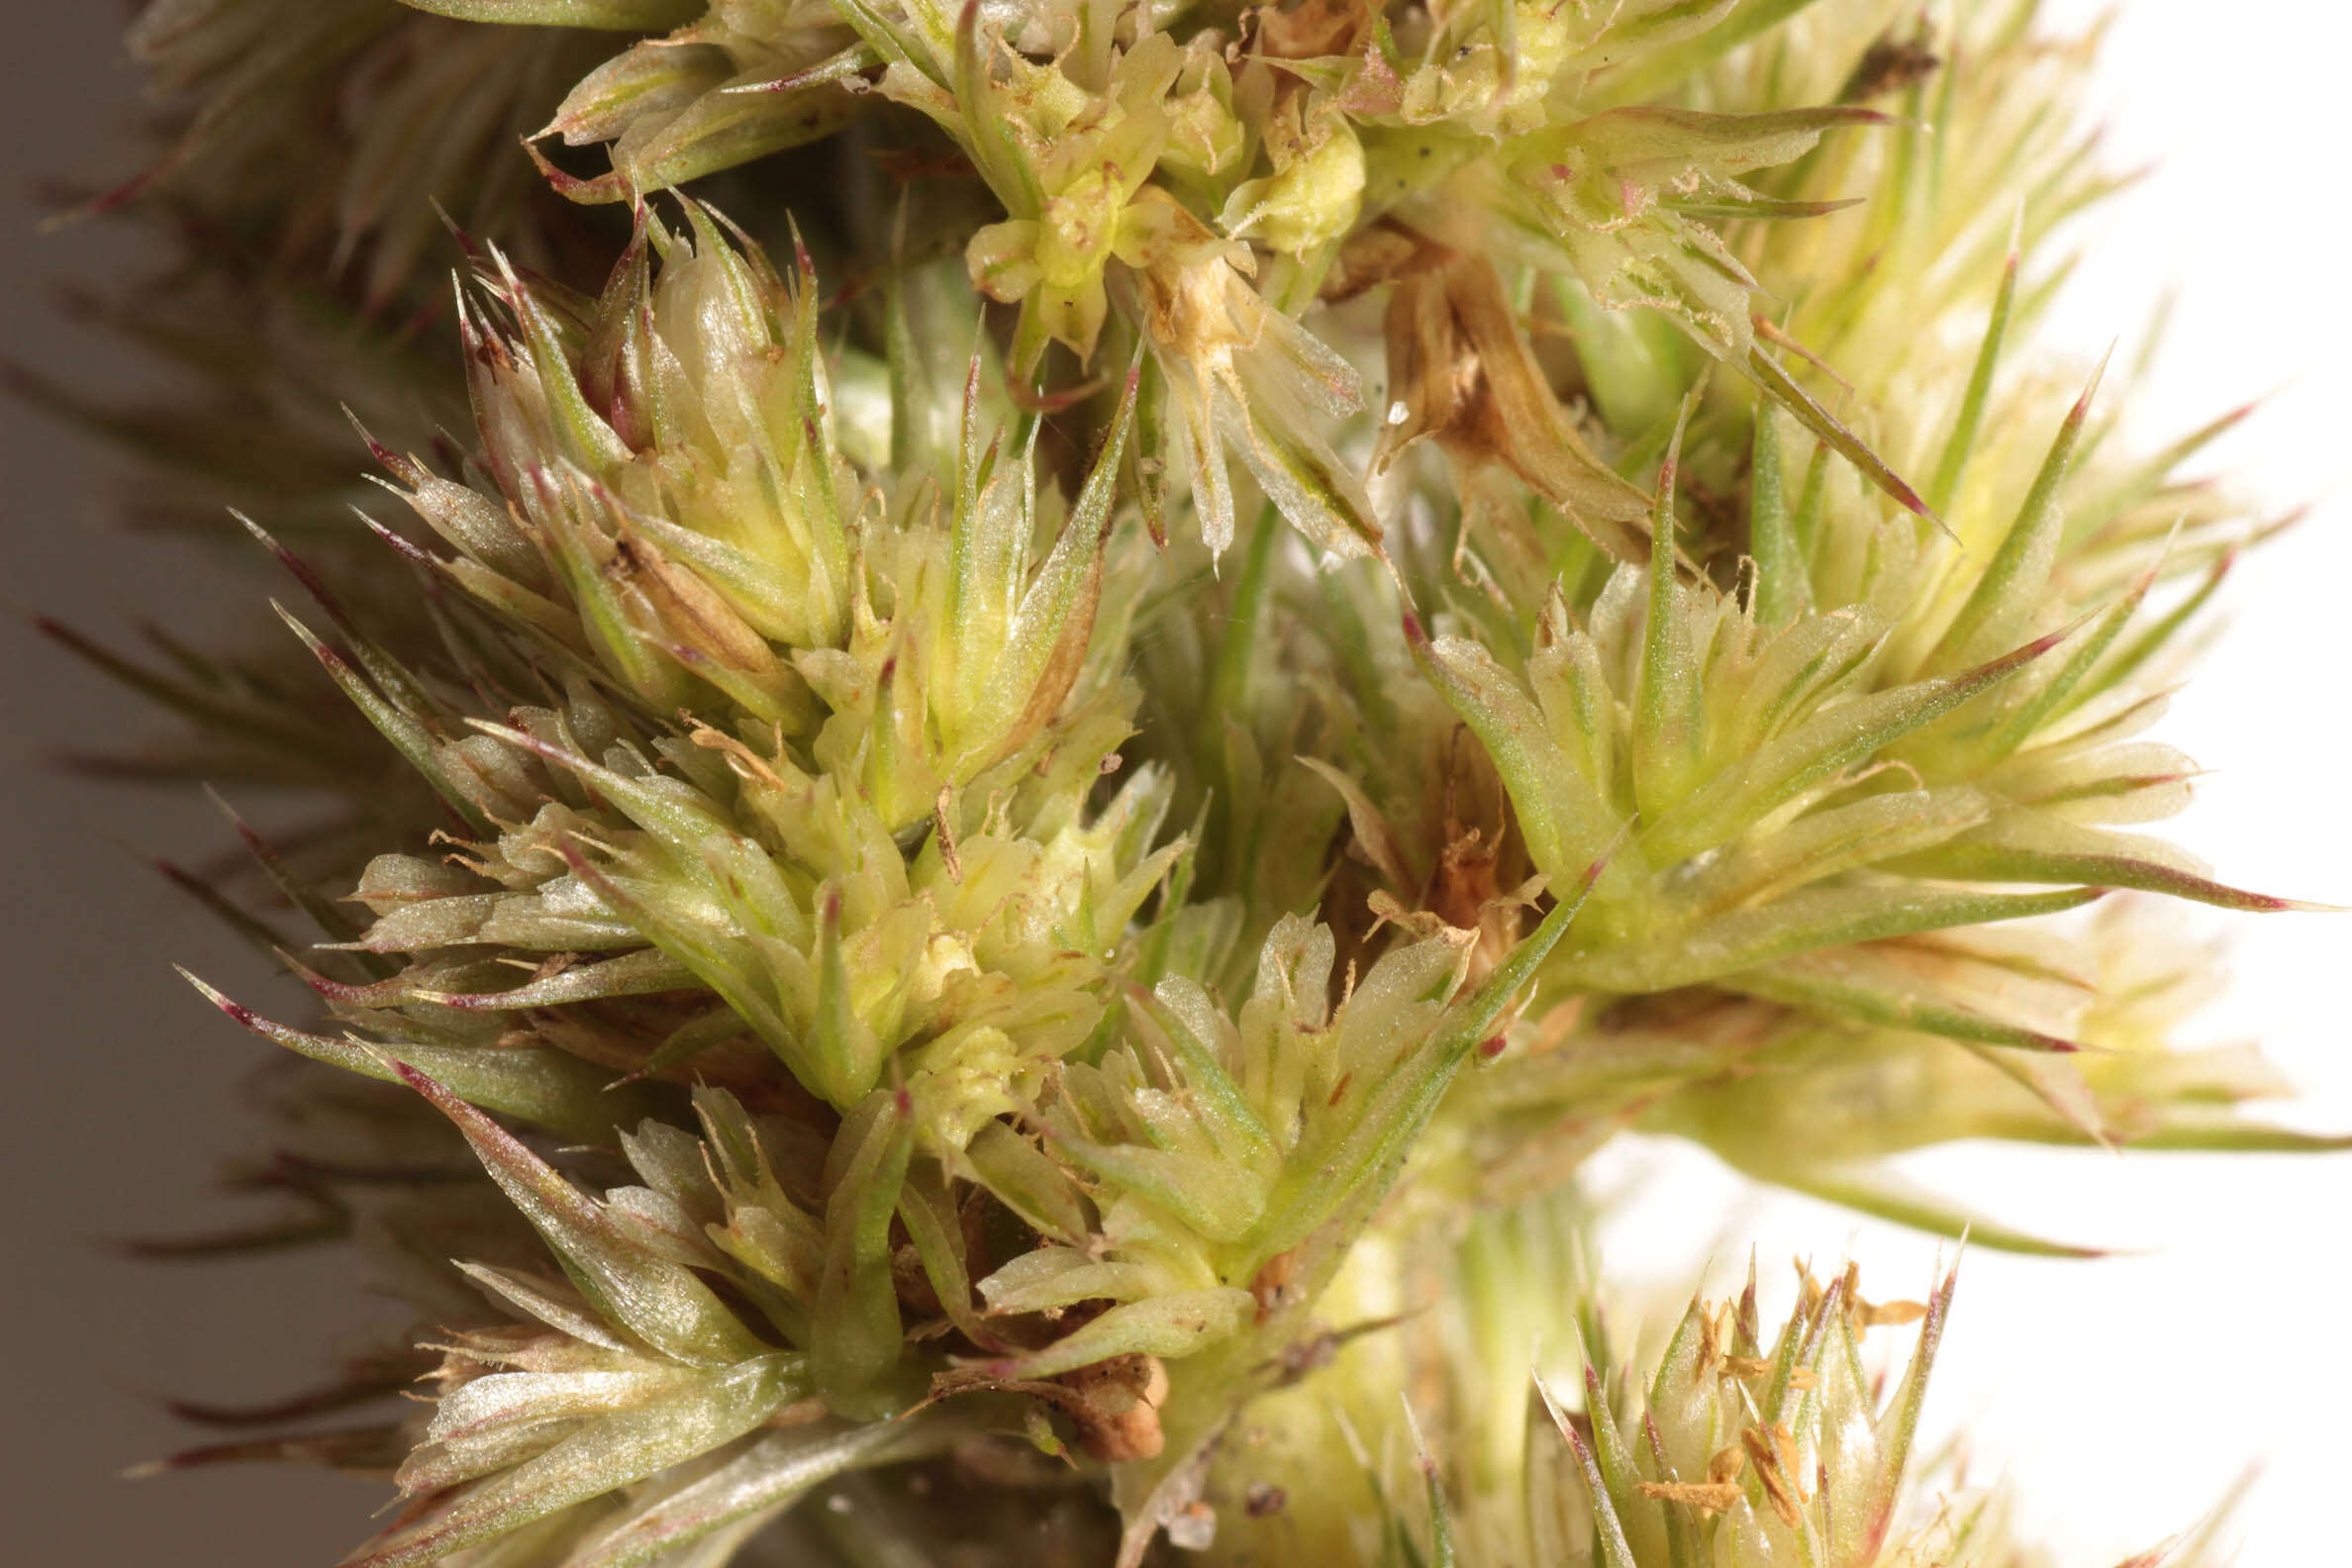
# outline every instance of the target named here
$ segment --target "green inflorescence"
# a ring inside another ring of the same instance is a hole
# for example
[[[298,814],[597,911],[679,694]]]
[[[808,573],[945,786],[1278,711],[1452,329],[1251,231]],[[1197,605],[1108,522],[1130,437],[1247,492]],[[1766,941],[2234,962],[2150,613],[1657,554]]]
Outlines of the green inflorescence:
[[[288,641],[146,666],[59,628],[58,636],[185,721],[119,768],[307,791],[325,813],[296,845],[240,826],[293,930],[198,889],[314,992],[324,1018],[282,1025],[196,982],[234,1020],[302,1057],[281,1140],[308,1151],[279,1241],[349,1236],[420,1324],[325,1398],[351,1405],[424,1377],[435,1396],[340,1427],[226,1447],[394,1474],[402,1503],[346,1568],[718,1568],[725,1563],[2000,1566],[2023,1560],[1989,1502],[1912,1440],[1953,1286],[1874,1307],[1848,1270],[1764,1326],[1756,1292],[1693,1307],[1653,1350],[1610,1344],[1578,1167],[1623,1128],[1693,1139],[1749,1175],[1984,1246],[2078,1251],[1910,1182],[1887,1157],[1955,1138],[2214,1149],[2334,1147],[2240,1110],[2282,1087],[2257,1058],[2174,1043],[2203,966],[2164,928],[2159,899],[2279,910],[2136,829],[2182,806],[2194,766],[2145,733],[2222,572],[2272,526],[2179,470],[2227,420],[2153,452],[2115,431],[2113,391],[2068,381],[2028,344],[2056,283],[2044,237],[2110,188],[2066,109],[2089,50],[2038,31],[2033,8],[1856,0],[1301,0],[1289,6],[1029,0],[152,0],[131,35],[177,126],[152,171],[102,200],[179,231],[188,265],[111,308],[123,326],[240,402],[232,452],[217,408],[57,405],[141,445],[146,506],[182,523],[236,499],[301,587]],[[1880,1390],[1869,1337],[1918,1323],[1907,1365]],[[460,255],[453,295],[421,259]]]

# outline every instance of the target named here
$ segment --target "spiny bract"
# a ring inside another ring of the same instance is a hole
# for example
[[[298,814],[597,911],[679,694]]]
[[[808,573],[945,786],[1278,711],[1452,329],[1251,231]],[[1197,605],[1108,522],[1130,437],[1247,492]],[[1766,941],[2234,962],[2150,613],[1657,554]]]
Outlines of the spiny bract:
[[[717,1568],[725,1562],[1227,1563],[2001,1564],[2019,1560],[1990,1504],[1929,1503],[1908,1472],[1951,1281],[1894,1308],[1808,1276],[1777,1338],[1755,1303],[1692,1307],[1653,1362],[1613,1357],[1584,1247],[1579,1163],[1622,1127],[1683,1135],[1755,1176],[1994,1247],[2072,1250],[1903,1181],[1884,1156],[1962,1136],[2213,1149],[2333,1147],[2240,1114],[2280,1086],[2255,1057],[2174,1044],[2202,959],[2175,959],[2151,895],[2277,910],[2133,828],[2179,809],[2195,767],[2144,732],[2232,553],[2272,529],[2177,471],[2227,420],[2149,453],[2116,435],[2112,396],[2016,353],[2056,282],[2043,238],[2108,187],[2064,110],[2087,49],[2037,33],[2033,10],[1868,0],[1303,0],[1291,7],[1061,0],[154,0],[131,35],[174,123],[151,170],[98,202],[170,218],[190,245],[182,281],[107,309],[242,410],[244,458],[221,452],[216,404],[62,407],[143,447],[147,508],[181,523],[229,499],[306,590],[274,651],[133,659],[59,627],[67,644],[180,716],[184,735],[93,765],[313,791],[330,816],[286,846],[238,825],[303,938],[184,872],[181,879],[311,987],[330,1022],[300,1029],[199,988],[304,1063],[282,1088],[276,1241],[352,1236],[419,1325],[302,1408],[352,1404],[424,1377],[434,1400],[343,1430],[235,1441],[182,1459],[278,1454],[394,1473],[402,1504],[352,1568]],[[1884,1404],[1865,1367],[1866,1329],[1920,1320],[1917,1348]],[[423,275],[439,197],[464,260],[452,294]],[[381,471],[355,487],[340,400]]]

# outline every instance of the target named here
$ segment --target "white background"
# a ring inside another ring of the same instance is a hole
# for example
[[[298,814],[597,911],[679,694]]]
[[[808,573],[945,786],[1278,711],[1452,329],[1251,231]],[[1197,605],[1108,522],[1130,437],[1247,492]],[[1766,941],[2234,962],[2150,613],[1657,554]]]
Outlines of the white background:
[[[2277,511],[2312,504],[2300,528],[2242,560],[2226,588],[2227,625],[2156,733],[2209,768],[2191,810],[2161,831],[2211,862],[2223,880],[2285,895],[2352,905],[2347,691],[2352,676],[2352,322],[2343,133],[2352,14],[2318,0],[2129,0],[2116,7],[2094,87],[2108,168],[2154,165],[2142,183],[2066,237],[2085,256],[2048,335],[2088,366],[2118,336],[2128,347],[2167,290],[2178,292],[2166,351],[2133,399],[2135,438],[2153,447],[2254,397],[2265,407],[2198,461]],[[2262,1469],[2230,1531],[2247,1566],[2352,1563],[2346,1503],[2352,1371],[2338,1323],[2352,1301],[2352,1156],[2121,1155],[1960,1145],[1911,1161],[1911,1168],[1990,1212],[2051,1234],[2149,1251],[2088,1264],[1969,1253],[1928,1411],[1940,1431],[1966,1431],[1984,1474],[2009,1473],[2023,1521],[2066,1565],[2105,1568],[2188,1525],[2252,1465]],[[2241,916],[2198,910],[2199,926],[2230,941],[2231,987],[2192,1032],[2205,1039],[2258,1038],[2304,1092],[2281,1118],[2311,1128],[2352,1129],[2352,915]],[[1744,1187],[1699,1154],[1648,1146],[1618,1157],[1663,1181],[1610,1232],[1606,1264],[1680,1281],[1695,1250],[1753,1233],[1768,1267],[1803,1253],[1825,1265],[1851,1250],[1873,1296],[1924,1293],[1935,1244],[1805,1200],[1768,1198],[1751,1214]],[[2091,0],[2046,0],[2048,26],[2071,33],[2109,9]]]

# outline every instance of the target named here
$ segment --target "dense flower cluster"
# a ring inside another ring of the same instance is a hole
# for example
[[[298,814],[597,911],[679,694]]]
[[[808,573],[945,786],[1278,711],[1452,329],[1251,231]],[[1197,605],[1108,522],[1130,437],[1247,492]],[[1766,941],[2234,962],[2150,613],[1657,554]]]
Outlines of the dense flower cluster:
[[[210,898],[311,987],[330,1022],[295,1028],[198,985],[236,1021],[318,1064],[289,1091],[290,1235],[355,1234],[422,1325],[334,1399],[429,1378],[437,1398],[345,1431],[230,1445],[395,1471],[403,1504],[352,1568],[717,1568],[725,1562],[1232,1562],[1992,1565],[2014,1560],[1991,1520],[1913,1497],[1911,1439],[1952,1284],[1891,1308],[1809,1278],[1776,1339],[1755,1302],[1693,1307],[1639,1382],[1609,1350],[1579,1248],[1579,1162],[1622,1127],[1688,1136],[1752,1175],[1990,1246],[2066,1248],[1903,1183],[1883,1155],[1962,1136],[2205,1148],[2321,1146],[2237,1110],[2279,1087],[2251,1056],[2184,1053],[2168,1037],[2189,1000],[2149,895],[2275,910],[2135,828],[2181,806],[2193,765],[2152,739],[2173,651],[2257,521],[2177,471],[2218,426],[2149,454],[2114,433],[2113,400],[2019,353],[2052,281],[2036,245],[2105,185],[2062,112],[2083,51],[2036,33],[2030,4],[1922,22],[1908,0],[1111,5],[1077,0],[155,0],[133,35],[183,125],[134,197],[219,219],[199,254],[254,328],[152,335],[223,384],[281,360],[290,377],[249,411],[275,465],[209,469],[311,600],[283,618],[324,676],[265,654],[147,666],[59,634],[189,720],[190,736],[112,765],[312,789],[331,817],[295,853],[245,834],[305,936]],[[195,414],[89,408],[179,476],[209,451]],[[1921,1320],[1917,1350],[1883,1410],[1864,1363],[1865,1331]],[[417,277],[437,194],[462,215],[455,299]],[[381,488],[353,489],[321,396],[353,410]]]

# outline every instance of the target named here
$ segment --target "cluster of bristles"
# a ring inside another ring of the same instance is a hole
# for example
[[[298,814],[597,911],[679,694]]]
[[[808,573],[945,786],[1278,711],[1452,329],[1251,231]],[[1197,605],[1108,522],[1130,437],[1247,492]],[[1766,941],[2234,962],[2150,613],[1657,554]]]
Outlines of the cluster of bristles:
[[[2169,653],[2257,525],[2175,471],[2220,425],[2150,455],[2124,448],[2102,402],[2014,358],[2054,277],[2030,263],[2040,237],[2106,188],[2058,103],[2084,56],[2033,32],[2032,6],[1920,20],[1908,0],[1129,6],[1071,0],[157,0],[133,34],[187,120],[158,168],[110,199],[184,218],[213,268],[118,313],[240,395],[269,466],[239,469],[194,413],[97,410],[173,469],[160,510],[246,501],[316,607],[281,613],[332,683],[261,654],[144,665],[60,635],[192,722],[187,739],[107,765],[325,793],[329,814],[283,851],[245,832],[300,937],[188,879],[317,993],[332,1023],[296,1029],[207,991],[240,1024],[373,1087],[305,1066],[265,1185],[293,1205],[286,1235],[356,1235],[422,1324],[332,1397],[435,1380],[428,1411],[224,1447],[397,1471],[405,1506],[352,1565],[716,1568],[726,1562],[1137,1563],[1183,1549],[1237,1563],[2007,1564],[1991,1515],[1911,1502],[1906,1471],[1951,1286],[1896,1309],[1810,1280],[1776,1340],[1755,1305],[1694,1306],[1639,1380],[1612,1355],[1582,1267],[1578,1163],[1619,1128],[1681,1134],[1755,1176],[1990,1246],[2068,1250],[1905,1183],[1884,1156],[1960,1136],[2221,1149],[2316,1146],[2237,1110],[2278,1086],[2251,1056],[2182,1052],[2168,1038],[2194,986],[2140,895],[2275,910],[2128,827],[2177,810],[2194,768],[2154,740]],[[457,378],[435,315],[433,197],[458,215]],[[1915,1353],[1883,1411],[1860,1349],[1865,1329],[1924,1318]],[[324,393],[351,408],[401,513],[356,488]]]

